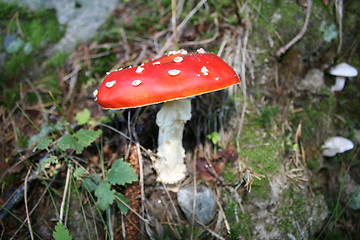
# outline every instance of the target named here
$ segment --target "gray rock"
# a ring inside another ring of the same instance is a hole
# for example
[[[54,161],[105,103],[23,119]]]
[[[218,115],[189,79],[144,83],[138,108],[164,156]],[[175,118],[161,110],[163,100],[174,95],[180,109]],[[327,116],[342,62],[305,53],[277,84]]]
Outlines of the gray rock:
[[[179,190],[177,196],[178,202],[181,209],[184,213],[189,222],[192,222],[193,214],[196,219],[203,224],[207,224],[212,221],[215,215],[216,211],[216,199],[215,195],[212,190],[202,185],[198,185],[196,190],[196,194],[194,198],[194,186],[184,187]],[[195,209],[193,205],[195,199]]]
[[[306,90],[312,92],[318,92],[323,89],[327,87],[326,86],[324,83],[324,74],[321,70],[317,69],[312,69],[310,70],[309,70],[304,79],[303,79],[299,82],[298,87],[301,90]]]

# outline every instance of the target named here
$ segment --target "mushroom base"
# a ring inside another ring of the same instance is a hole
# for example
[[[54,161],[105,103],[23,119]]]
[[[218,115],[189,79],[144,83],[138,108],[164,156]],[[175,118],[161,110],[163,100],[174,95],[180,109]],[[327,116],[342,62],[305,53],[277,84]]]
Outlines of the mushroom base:
[[[184,163],[185,151],[182,144],[184,124],[191,118],[191,103],[189,99],[182,99],[164,103],[156,118],[156,122],[159,127],[158,148],[158,158],[154,164],[154,166],[158,174],[157,182],[158,181],[168,184],[177,183],[185,177],[186,170],[186,166]]]

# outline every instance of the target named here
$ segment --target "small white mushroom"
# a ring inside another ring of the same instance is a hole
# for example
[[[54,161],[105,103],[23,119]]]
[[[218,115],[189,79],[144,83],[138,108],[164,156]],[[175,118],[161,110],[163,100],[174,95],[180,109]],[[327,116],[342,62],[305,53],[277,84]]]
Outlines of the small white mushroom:
[[[132,83],[133,86],[138,86],[143,82],[140,80],[134,80]]]
[[[116,84],[116,80],[115,80],[108,82],[105,84],[107,88],[111,88],[112,87]]]
[[[202,74],[206,76],[207,74],[208,76],[209,70],[204,66],[201,68],[201,72],[204,73]]]
[[[358,73],[357,69],[350,65],[346,63],[341,63],[331,68],[329,72],[332,75],[336,76],[336,81],[335,83],[331,88],[332,91],[340,91],[344,88],[345,84],[345,78],[348,77],[354,77],[358,75]]]
[[[176,76],[176,75],[180,74],[180,70],[174,69],[173,70],[169,70],[168,73],[168,74],[172,76]]]
[[[135,72],[138,73],[139,73],[143,72],[144,68],[140,66],[138,66]]]
[[[177,56],[179,57],[175,57],[173,61],[177,63],[179,63],[183,61],[183,57]]]
[[[334,136],[336,137],[332,137],[326,140],[323,146],[322,145],[323,150],[322,155],[328,157],[332,157],[339,153],[342,153],[349,150],[353,149],[354,145],[349,139],[339,136]]]

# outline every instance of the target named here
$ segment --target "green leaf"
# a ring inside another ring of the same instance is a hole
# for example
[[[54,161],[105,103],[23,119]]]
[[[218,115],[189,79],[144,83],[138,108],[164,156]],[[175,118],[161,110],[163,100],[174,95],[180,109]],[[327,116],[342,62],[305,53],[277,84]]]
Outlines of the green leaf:
[[[34,153],[37,149],[42,150],[48,149],[48,147],[52,141],[52,139],[46,138],[42,140],[34,147],[33,151]]]
[[[207,138],[212,141],[212,142],[215,146],[221,139],[221,137],[219,133],[217,132],[212,132],[212,133],[207,135]]]
[[[50,164],[57,164],[58,162],[58,160],[57,156],[51,156],[43,160],[43,162],[42,162],[40,167],[43,172],[46,168],[50,167]]]
[[[117,159],[113,164],[111,168],[108,173],[108,180],[109,180],[111,184],[116,185],[114,184],[125,185],[126,183],[130,183],[138,180],[137,176],[135,173],[133,168],[131,168],[130,164],[126,162],[125,162],[121,159]]]
[[[111,185],[107,182],[102,182],[96,187],[95,191],[95,195],[98,199],[96,204],[98,205],[100,209],[104,211],[109,208],[110,204],[112,204],[115,198],[115,190],[110,190]]]
[[[83,178],[82,185],[83,188],[91,192],[94,191],[99,184],[102,180],[100,176],[98,174],[94,174],[91,176],[87,176]]]
[[[76,132],[74,136],[78,139],[78,143],[82,145],[83,147],[87,147],[88,146],[93,142],[101,135],[102,131],[100,130],[92,130],[80,129],[80,130]]]
[[[103,123],[107,123],[111,122],[111,119],[107,116],[101,116],[99,120],[99,122]]]
[[[127,206],[123,204],[123,202],[127,204],[128,206],[128,201],[124,195],[118,192],[115,193],[116,197],[115,199],[118,207],[122,213],[126,214],[128,212],[128,208]]]
[[[50,124],[44,124],[46,125],[42,125],[40,132],[37,134],[32,136],[29,140],[28,145],[31,146],[40,140],[40,139],[47,138],[49,134],[55,131],[59,131],[63,129],[59,124],[54,125]]]
[[[65,134],[59,141],[57,144],[60,149],[64,151],[68,149],[75,149],[77,154],[80,154],[84,148],[84,146],[83,145],[78,143],[74,137],[68,134]]]
[[[87,173],[83,168],[79,167],[74,171],[73,175],[76,180],[82,180],[83,176],[87,174]]]
[[[87,123],[90,119],[91,114],[89,110],[86,108],[82,111],[77,113],[75,117],[75,119],[78,123],[78,125],[83,125]]]
[[[69,231],[65,228],[61,222],[58,222],[55,227],[55,230],[54,230],[52,235],[55,240],[72,240],[72,238],[69,233]]]

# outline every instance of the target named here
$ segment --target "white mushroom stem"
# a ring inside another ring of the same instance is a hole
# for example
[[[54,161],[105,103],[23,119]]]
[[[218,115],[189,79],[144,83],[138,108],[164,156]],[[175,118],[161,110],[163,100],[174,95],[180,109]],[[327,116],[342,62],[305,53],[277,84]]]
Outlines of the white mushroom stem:
[[[186,166],[184,163],[185,151],[182,144],[184,124],[191,118],[191,103],[189,99],[182,99],[180,100],[170,101],[164,103],[160,111],[157,113],[156,122],[159,127],[158,146],[158,153],[159,159],[156,160],[154,166],[158,174],[157,182],[158,181],[168,184],[177,183],[185,177],[186,170]]]
[[[340,91],[344,88],[345,84],[345,77],[339,76],[337,76],[336,79],[335,86],[334,84],[331,88],[332,91]]]

